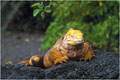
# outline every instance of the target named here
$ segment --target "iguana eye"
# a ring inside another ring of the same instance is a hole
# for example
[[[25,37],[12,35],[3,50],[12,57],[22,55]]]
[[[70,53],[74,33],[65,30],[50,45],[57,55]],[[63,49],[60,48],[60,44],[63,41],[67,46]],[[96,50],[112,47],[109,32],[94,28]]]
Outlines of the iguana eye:
[[[75,36],[71,35],[72,38]]]

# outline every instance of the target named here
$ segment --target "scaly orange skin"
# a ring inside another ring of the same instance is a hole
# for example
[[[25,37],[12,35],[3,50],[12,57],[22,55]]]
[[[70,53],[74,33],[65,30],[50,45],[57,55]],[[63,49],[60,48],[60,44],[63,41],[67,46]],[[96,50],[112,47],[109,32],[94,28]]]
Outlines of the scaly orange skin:
[[[47,68],[59,63],[66,62],[68,60],[86,60],[84,61],[90,60],[95,56],[92,49],[91,45],[87,42],[84,42],[83,38],[83,34],[80,32],[82,31],[70,29],[66,34],[65,36],[61,37],[49,51],[43,56],[37,56],[39,55],[30,58],[30,60],[26,61],[22,61],[18,63],[21,64],[25,64],[26,66],[31,65],[29,66],[34,66],[38,67]]]

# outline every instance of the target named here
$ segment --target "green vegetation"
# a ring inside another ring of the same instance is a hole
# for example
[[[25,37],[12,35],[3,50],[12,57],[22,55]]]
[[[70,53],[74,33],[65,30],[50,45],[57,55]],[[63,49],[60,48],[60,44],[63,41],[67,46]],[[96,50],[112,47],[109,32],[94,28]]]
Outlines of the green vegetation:
[[[64,1],[56,1],[52,2],[52,1],[46,6],[39,7],[44,4],[42,3],[44,2],[32,4],[32,7],[36,7],[33,14],[35,17],[39,13],[42,15],[40,16],[44,16],[44,13],[48,13],[52,12],[52,16],[54,17],[54,21],[49,25],[46,32],[46,36],[42,39],[42,47],[43,49],[47,49],[51,47],[56,41],[57,40],[66,33],[69,28],[72,28],[81,30],[83,32],[85,41],[89,42],[95,47],[100,48],[104,50],[113,50],[117,51],[118,50],[118,46],[119,28],[119,2],[117,1],[102,1],[98,0],[100,1],[68,1],[70,2]]]

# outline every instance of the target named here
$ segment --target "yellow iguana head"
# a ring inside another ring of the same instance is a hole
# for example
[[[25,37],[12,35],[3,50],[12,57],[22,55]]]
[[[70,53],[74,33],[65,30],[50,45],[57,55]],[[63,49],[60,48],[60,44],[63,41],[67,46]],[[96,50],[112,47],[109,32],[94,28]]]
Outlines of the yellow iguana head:
[[[71,28],[72,29],[68,29],[70,30],[66,33],[65,38],[66,43],[70,45],[76,45],[84,42],[83,35],[81,31],[79,30],[75,30]]]

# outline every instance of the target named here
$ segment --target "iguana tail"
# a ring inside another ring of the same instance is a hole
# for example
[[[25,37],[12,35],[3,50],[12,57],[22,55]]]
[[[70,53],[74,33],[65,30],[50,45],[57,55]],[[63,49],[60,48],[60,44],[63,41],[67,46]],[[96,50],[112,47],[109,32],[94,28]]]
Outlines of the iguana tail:
[[[26,64],[24,65],[29,66],[29,60],[24,60],[22,61],[21,61],[17,64]]]

